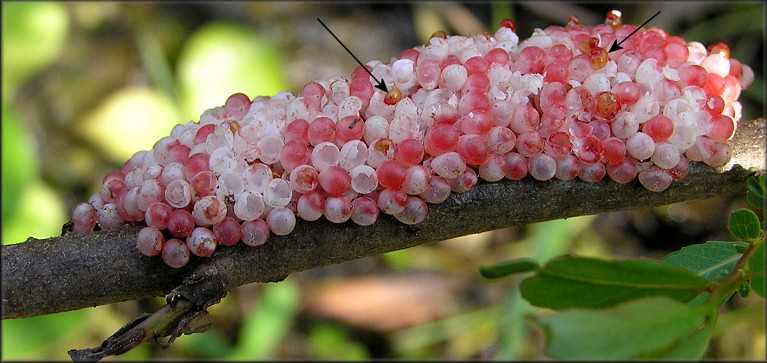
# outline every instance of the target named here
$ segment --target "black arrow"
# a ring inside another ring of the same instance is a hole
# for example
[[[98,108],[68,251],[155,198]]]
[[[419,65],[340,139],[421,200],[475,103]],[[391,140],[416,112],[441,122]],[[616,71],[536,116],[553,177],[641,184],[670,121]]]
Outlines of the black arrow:
[[[383,79],[379,82],[372,74],[360,61],[332,32],[318,17],[317,19],[323,26],[346,50],[362,67],[379,85],[373,86],[388,93],[388,88],[387,88]]]
[[[623,47],[620,46],[624,41],[630,37],[640,29],[648,23],[662,11],[659,11],[649,19],[646,21],[620,42],[618,44],[617,40],[613,43],[608,52],[608,53],[622,49]]]

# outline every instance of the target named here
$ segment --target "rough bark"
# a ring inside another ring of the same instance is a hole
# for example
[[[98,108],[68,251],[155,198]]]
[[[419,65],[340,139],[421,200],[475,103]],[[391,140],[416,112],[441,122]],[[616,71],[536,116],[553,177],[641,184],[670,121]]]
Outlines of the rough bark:
[[[135,299],[140,297],[165,295],[173,291],[201,305],[217,300],[225,292],[246,283],[280,281],[291,273],[464,235],[542,221],[661,205],[703,198],[746,194],[746,177],[765,169],[765,120],[742,121],[732,141],[733,157],[728,165],[717,169],[698,163],[691,163],[689,175],[661,193],[649,192],[635,180],[625,186],[606,179],[596,183],[553,180],[542,182],[527,178],[517,181],[506,180],[494,183],[481,182],[471,191],[461,194],[453,194],[443,203],[429,206],[428,218],[416,225],[404,225],[384,213],[373,226],[361,227],[350,222],[335,224],[322,220],[311,222],[299,221],[294,231],[286,236],[271,236],[266,244],[257,247],[237,246],[220,248],[209,258],[193,258],[187,266],[177,270],[166,266],[160,257],[149,258],[140,254],[134,245],[140,226],[39,240],[32,238],[22,243],[2,247],[2,319],[34,316]],[[200,292],[210,290],[210,297]]]

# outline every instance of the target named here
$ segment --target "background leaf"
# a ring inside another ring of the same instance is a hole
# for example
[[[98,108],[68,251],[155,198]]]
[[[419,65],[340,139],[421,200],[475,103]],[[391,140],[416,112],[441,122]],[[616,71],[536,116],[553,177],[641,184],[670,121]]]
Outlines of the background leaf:
[[[39,162],[34,151],[33,140],[21,124],[12,105],[3,104],[2,111],[2,170],[2,186],[1,190],[2,196],[2,221],[5,226],[10,219],[11,213],[15,208],[20,195],[25,187],[34,181],[39,173]]]
[[[257,96],[273,95],[289,87],[285,76],[283,56],[279,48],[250,29],[237,24],[221,22],[211,22],[199,28],[187,41],[179,56],[177,70],[178,87],[183,104],[182,115],[185,119],[196,120],[205,109],[222,105],[229,96],[238,92],[242,92],[252,99]]]
[[[309,334],[309,345],[314,357],[322,359],[351,360],[364,360],[369,359],[369,354],[365,347],[358,343],[350,340],[343,328],[339,324],[325,323],[323,322],[314,327]]]
[[[741,242],[707,241],[706,243],[687,246],[677,251],[671,253],[663,257],[662,260],[670,265],[687,269],[695,273],[700,276],[712,281],[719,281],[730,273],[737,262],[741,257],[743,253],[738,252],[738,246],[748,247],[747,243]]]
[[[680,360],[683,359],[700,359],[705,352],[712,335],[715,320],[713,320],[707,322],[700,328],[688,333],[683,337],[669,347],[667,347],[659,351],[644,355],[641,358],[656,358]]]
[[[33,357],[30,353],[43,350],[48,346],[54,343],[63,336],[79,328],[78,325],[82,320],[86,312],[82,309],[78,310],[70,311],[55,314],[19,319],[8,319],[2,321],[2,327],[3,331],[2,340],[2,345],[9,348],[3,350],[3,359],[21,359]],[[34,327],[43,325],[47,328],[38,330]]]
[[[747,200],[751,205],[757,208],[764,209],[765,207],[765,200],[764,195],[767,188],[767,174],[761,174],[763,175],[749,177],[747,183],[748,187]]]
[[[531,271],[539,268],[540,267],[535,260],[528,258],[521,258],[503,262],[489,266],[480,266],[479,271],[482,276],[489,279],[495,279],[518,273]]]
[[[289,278],[279,283],[265,285],[259,300],[260,304],[254,305],[255,312],[243,323],[237,345],[228,359],[241,359],[256,360],[274,358],[276,350],[290,328],[298,312],[300,293],[298,285],[294,279]]]
[[[151,150],[156,141],[167,135],[180,120],[176,106],[168,96],[154,89],[143,87],[134,87],[119,90],[111,94],[97,107],[85,116],[82,123],[77,127],[77,132],[98,147],[115,162],[120,164],[127,160],[139,150]]]
[[[764,243],[761,243],[749,261],[749,269],[753,272],[761,273],[761,277],[756,277],[751,279],[751,287],[754,292],[764,299],[765,295],[765,281],[764,277],[765,267],[765,256],[764,249],[765,251]]]
[[[520,286],[521,295],[533,305],[554,309],[561,309],[573,307],[595,308],[611,306],[626,301],[642,297],[663,295],[682,302],[688,302],[708,287],[711,283],[689,271],[651,260],[606,261],[592,258],[578,257],[565,257],[552,260],[533,276],[523,281]]]
[[[510,279],[502,282],[510,283],[508,296],[497,319],[498,330],[497,337],[497,343],[498,349],[493,358],[497,360],[515,360],[530,359],[528,352],[532,347],[530,336],[534,336],[534,327],[524,318],[539,311],[526,300],[522,298],[518,287],[522,279]],[[529,234],[523,239],[514,243],[514,247],[528,245],[531,258],[540,264],[564,253],[572,248],[573,236],[578,234],[587,227],[594,216],[583,216],[574,218],[549,221],[534,224],[528,227]]]
[[[46,238],[60,235],[61,231],[62,220],[66,221],[69,216],[60,197],[50,186],[38,179],[23,187],[15,207],[7,217],[7,223],[3,223],[2,234],[2,244],[11,244],[23,242],[29,237]]]
[[[2,71],[3,75],[2,86],[3,102],[11,101],[17,89],[23,81],[48,66],[59,57],[64,47],[70,25],[67,10],[64,4],[56,2],[3,2],[2,7],[2,42],[3,46],[2,59]]]
[[[665,297],[651,297],[621,304],[609,309],[596,310],[573,309],[539,319],[547,334],[547,345],[546,352],[550,357],[566,359],[624,359],[636,357],[641,354],[656,351],[669,346],[702,324],[707,310],[700,308],[693,308]]]
[[[755,213],[747,209],[740,209],[730,214],[729,219],[728,227],[731,233],[736,237],[745,241],[752,241],[758,239],[761,232],[761,229],[758,217]]]

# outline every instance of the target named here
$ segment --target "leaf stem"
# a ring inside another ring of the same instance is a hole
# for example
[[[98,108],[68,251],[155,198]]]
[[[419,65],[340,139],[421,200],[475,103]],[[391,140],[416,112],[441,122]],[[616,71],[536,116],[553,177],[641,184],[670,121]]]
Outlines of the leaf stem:
[[[729,275],[722,279],[711,292],[706,305],[710,305],[719,304],[724,298],[737,291],[740,284],[751,278],[747,264],[759,246],[763,243],[764,239],[762,239],[753,243],[750,242],[747,249],[735,265]],[[714,310],[718,309],[717,305]]]

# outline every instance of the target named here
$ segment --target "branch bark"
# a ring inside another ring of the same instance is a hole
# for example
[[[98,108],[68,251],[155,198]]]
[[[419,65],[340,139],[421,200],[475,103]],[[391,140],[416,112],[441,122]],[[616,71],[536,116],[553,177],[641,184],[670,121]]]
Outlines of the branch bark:
[[[352,223],[334,224],[323,219],[312,222],[298,221],[295,230],[287,236],[271,236],[265,245],[255,247],[240,245],[220,249],[209,258],[193,258],[187,266],[177,270],[166,266],[159,257],[147,258],[134,247],[140,226],[39,240],[31,238],[20,244],[2,246],[2,319],[36,316],[152,296],[166,295],[174,288],[187,298],[196,294],[183,294],[184,290],[202,286],[202,290],[210,289],[213,296],[247,283],[280,281],[291,273],[474,233],[549,220],[662,205],[703,198],[746,194],[745,180],[754,173],[765,171],[765,119],[741,122],[731,143],[733,154],[731,162],[718,170],[699,163],[691,163],[689,175],[661,193],[648,191],[636,180],[624,185],[605,179],[596,183],[553,180],[542,182],[527,178],[517,181],[506,180],[494,183],[481,182],[471,191],[461,194],[453,194],[443,203],[429,206],[428,218],[416,225],[404,225],[384,213],[373,226],[362,227]]]

